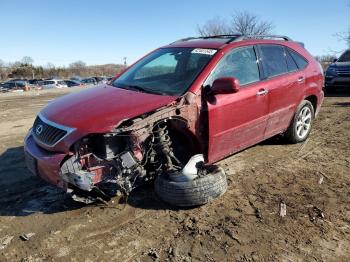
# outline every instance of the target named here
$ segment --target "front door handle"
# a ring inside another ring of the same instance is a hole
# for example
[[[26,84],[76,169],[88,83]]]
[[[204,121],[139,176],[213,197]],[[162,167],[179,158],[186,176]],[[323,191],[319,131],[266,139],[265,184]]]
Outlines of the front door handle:
[[[267,94],[268,92],[268,90],[266,89],[261,89],[255,94],[258,96],[262,96]]]
[[[300,76],[297,81],[299,82],[303,82],[304,81],[304,77],[302,76]]]

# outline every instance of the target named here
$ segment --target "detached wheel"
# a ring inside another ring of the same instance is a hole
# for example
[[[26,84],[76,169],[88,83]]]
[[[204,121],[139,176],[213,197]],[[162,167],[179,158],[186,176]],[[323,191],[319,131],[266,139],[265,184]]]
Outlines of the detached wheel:
[[[186,207],[191,206],[195,206],[202,205],[207,203],[213,199],[218,197],[222,195],[226,192],[227,188],[227,182],[225,173],[222,168],[218,168],[213,172],[208,174],[202,177],[199,177],[191,181],[179,182],[171,181],[167,175],[160,175],[156,178],[155,183],[155,191],[159,198],[165,202],[174,206]]]
[[[292,143],[297,143],[305,141],[309,135],[311,131],[312,126],[314,118],[314,109],[310,101],[304,100],[298,107],[295,114],[291,124],[287,130],[285,134],[288,141]]]

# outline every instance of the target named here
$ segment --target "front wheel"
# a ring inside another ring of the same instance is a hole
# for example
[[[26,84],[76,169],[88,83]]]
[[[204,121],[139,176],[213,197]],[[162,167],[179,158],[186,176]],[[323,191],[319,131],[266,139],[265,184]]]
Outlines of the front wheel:
[[[218,168],[202,177],[199,177],[193,180],[184,182],[180,182],[172,181],[167,174],[162,174],[157,177],[155,181],[155,191],[159,198],[165,202],[169,204],[174,206],[185,207],[197,206],[202,205],[207,203],[213,199],[218,197],[225,193],[227,186],[226,174],[222,168]]]
[[[305,141],[309,135],[311,131],[312,126],[314,118],[314,110],[313,106],[310,101],[304,100],[298,107],[291,123],[285,134],[288,141],[292,143],[297,143]]]

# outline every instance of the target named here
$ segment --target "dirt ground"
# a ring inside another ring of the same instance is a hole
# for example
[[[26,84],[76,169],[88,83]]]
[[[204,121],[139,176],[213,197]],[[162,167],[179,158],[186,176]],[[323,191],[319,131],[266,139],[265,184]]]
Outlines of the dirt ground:
[[[219,163],[227,171],[229,186],[225,195],[204,206],[191,209],[175,209],[159,201],[155,195],[151,184],[134,191],[125,203],[116,198],[107,206],[99,205],[81,206],[67,199],[64,194],[29,174],[24,165],[23,139],[39,110],[53,98],[78,89],[45,91],[17,94],[0,94],[0,261],[231,261],[350,261],[350,91],[327,97],[309,139],[304,144],[288,145],[278,138],[274,138],[229,157]],[[286,217],[279,217],[281,202],[286,204]],[[20,235],[35,233],[28,241],[21,240]]]

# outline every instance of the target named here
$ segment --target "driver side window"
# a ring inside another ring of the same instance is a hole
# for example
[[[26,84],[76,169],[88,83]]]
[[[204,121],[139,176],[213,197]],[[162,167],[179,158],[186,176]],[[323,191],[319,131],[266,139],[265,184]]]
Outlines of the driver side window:
[[[230,52],[223,57],[218,63],[216,67],[212,72],[205,84],[205,86],[211,86],[214,81],[219,78],[226,77],[233,77],[239,80],[241,86],[251,83],[256,82],[260,80],[258,64],[257,63],[257,58],[253,46],[235,49]]]

